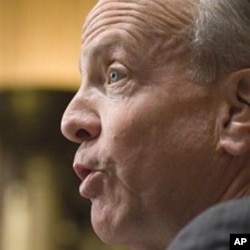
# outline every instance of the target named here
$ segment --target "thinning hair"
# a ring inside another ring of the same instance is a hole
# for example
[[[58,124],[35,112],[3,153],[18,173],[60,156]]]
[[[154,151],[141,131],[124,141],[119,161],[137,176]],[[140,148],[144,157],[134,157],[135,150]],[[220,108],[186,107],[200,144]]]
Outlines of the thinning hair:
[[[229,73],[241,69],[250,67],[250,0],[194,0],[197,4],[197,15],[194,21],[191,43],[191,49],[192,71],[195,80],[201,83],[208,82],[213,82],[220,77],[224,76]]]

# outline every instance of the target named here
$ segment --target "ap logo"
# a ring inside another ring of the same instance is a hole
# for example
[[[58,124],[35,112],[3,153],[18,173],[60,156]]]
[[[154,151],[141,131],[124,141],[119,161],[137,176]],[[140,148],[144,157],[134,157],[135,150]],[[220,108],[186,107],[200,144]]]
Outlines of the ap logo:
[[[230,250],[250,250],[250,234],[231,234],[230,237]]]

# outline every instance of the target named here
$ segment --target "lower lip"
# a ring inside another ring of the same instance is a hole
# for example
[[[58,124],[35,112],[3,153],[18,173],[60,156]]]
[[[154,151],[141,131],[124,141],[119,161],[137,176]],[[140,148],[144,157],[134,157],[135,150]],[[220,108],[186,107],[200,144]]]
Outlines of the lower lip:
[[[90,173],[81,184],[79,190],[80,194],[85,198],[95,198],[100,192],[101,187],[104,173],[100,171],[96,171]]]

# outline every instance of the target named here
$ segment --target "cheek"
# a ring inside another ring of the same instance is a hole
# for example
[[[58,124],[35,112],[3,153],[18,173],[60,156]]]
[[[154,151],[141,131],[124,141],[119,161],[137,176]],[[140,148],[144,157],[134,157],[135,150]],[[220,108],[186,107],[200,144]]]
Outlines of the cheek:
[[[211,153],[212,144],[211,139],[214,132],[211,131],[214,121],[210,119],[213,115],[209,114],[209,109],[203,106],[205,102],[203,97],[199,98],[183,94],[176,97],[165,94],[172,91],[163,91],[155,88],[150,91],[146,89],[135,96],[130,98],[126,98],[106,103],[103,110],[102,122],[103,136],[101,145],[106,148],[107,153],[116,163],[116,171],[119,178],[125,180],[127,185],[132,186],[132,188],[140,191],[153,183],[157,187],[158,180],[162,180],[165,183],[164,179],[174,184],[173,179],[180,177],[180,182],[188,176],[190,170],[195,172],[199,166],[203,165]]]
[[[157,167],[158,165],[166,167],[166,160],[165,147],[166,149],[165,127],[169,127],[163,119],[157,118],[156,113],[152,111],[148,114],[144,112],[146,111],[140,112],[133,110],[124,115],[113,113],[113,114],[116,119],[109,120],[107,119],[106,125],[103,129],[106,131],[105,138],[105,147],[107,151],[114,160],[116,164],[116,174],[120,180],[121,180],[134,191],[139,192],[146,188],[145,185],[149,185],[149,179],[152,180],[158,173]]]
[[[169,112],[165,109],[152,109],[152,107],[144,105],[142,111],[139,109],[127,111],[125,115],[118,114],[114,114],[115,119],[107,120],[105,131],[109,132],[106,139],[106,148],[115,160],[117,164],[117,174],[127,181],[137,189],[146,188],[145,186],[161,179],[170,180],[182,175],[183,170],[187,168],[195,170],[195,166],[202,164],[204,157],[208,157],[209,142],[207,138],[211,132],[207,124],[210,122],[204,115],[194,114],[187,114],[184,113],[177,115],[170,110]]]

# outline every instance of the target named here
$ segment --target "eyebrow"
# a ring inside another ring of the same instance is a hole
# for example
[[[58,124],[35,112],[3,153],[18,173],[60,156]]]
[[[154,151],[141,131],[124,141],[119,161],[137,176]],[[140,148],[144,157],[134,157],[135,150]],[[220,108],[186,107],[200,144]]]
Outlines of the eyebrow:
[[[79,60],[79,70],[82,74],[82,58],[87,57],[91,59],[96,58],[101,55],[101,56],[106,55],[110,57],[110,58],[114,57],[114,60],[118,58],[123,58],[125,59],[123,60],[128,62],[128,64],[133,64],[139,57],[139,53],[140,55],[138,48],[136,49],[130,44],[126,43],[120,39],[105,39],[99,43],[95,45],[90,45],[90,46],[86,51],[83,47],[82,51],[81,56]]]
[[[103,53],[103,50],[105,50],[105,53],[109,52],[112,50],[122,49],[119,51],[126,51],[132,54],[136,53],[136,50],[132,48],[134,47],[130,45],[129,45],[120,39],[105,39],[96,45],[90,47],[90,54],[94,55],[95,57],[98,53],[99,54]]]

